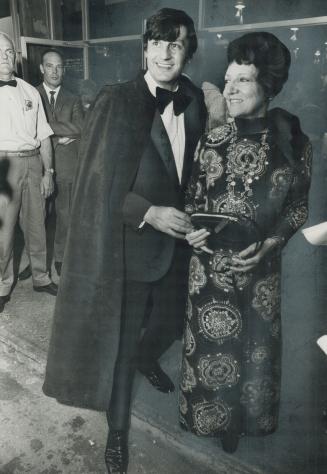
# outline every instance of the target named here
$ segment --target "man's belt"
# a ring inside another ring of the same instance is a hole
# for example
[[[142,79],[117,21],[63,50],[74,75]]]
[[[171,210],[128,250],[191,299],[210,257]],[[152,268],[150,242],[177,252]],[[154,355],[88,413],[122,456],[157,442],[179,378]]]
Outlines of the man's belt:
[[[9,157],[13,156],[14,157],[27,157],[34,156],[39,154],[39,148],[35,148],[37,149],[29,150],[14,151],[8,150],[0,150],[0,158]]]

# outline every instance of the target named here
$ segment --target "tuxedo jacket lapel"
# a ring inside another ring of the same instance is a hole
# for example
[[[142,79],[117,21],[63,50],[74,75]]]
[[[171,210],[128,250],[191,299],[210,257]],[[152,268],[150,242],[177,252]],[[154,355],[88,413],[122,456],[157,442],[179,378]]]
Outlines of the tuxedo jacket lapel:
[[[182,81],[180,85],[183,92],[192,99],[184,113],[185,139],[185,148],[181,183],[179,183],[176,166],[169,138],[158,110],[156,110],[151,133],[151,137],[165,165],[170,176],[175,183],[183,188],[187,185],[191,174],[193,164],[194,154],[198,140],[203,130],[199,110],[198,102],[195,98],[193,93]]]
[[[194,155],[194,151],[196,147],[197,138],[200,132],[200,126],[199,115],[197,111],[197,103],[192,96],[192,100],[186,109],[184,113],[185,135],[185,148],[183,166],[182,178],[181,183],[182,187],[186,186],[189,180],[191,174],[193,163]],[[184,94],[191,96],[190,92],[186,89]]]
[[[174,183],[179,187],[179,181],[175,161],[172,150],[169,138],[166,130],[158,110],[156,110],[152,126],[151,133],[151,137],[154,144],[166,168],[169,175]]]
[[[182,187],[186,185],[190,176],[193,162],[193,155],[190,151],[193,147],[193,143],[194,131],[191,114],[186,110],[184,114],[185,134],[185,147],[182,176],[181,183]]]

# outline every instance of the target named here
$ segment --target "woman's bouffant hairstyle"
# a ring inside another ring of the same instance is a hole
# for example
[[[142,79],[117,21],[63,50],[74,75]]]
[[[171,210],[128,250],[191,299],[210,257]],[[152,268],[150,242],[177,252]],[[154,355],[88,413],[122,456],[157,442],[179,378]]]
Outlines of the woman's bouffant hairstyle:
[[[190,60],[197,49],[198,43],[193,20],[184,11],[170,8],[163,8],[148,19],[146,23],[146,30],[143,36],[143,43],[145,50],[147,46],[148,40],[162,40],[172,42],[176,40],[180,33],[180,26],[185,26],[187,30],[188,48],[187,55]]]
[[[227,54],[229,64],[235,61],[237,64],[253,64],[258,70],[258,74],[257,81],[262,87],[267,98],[272,98],[278,94],[281,90],[288,77],[289,68],[291,63],[291,56],[287,47],[273,34],[266,32],[252,32],[244,35],[234,40],[229,44]]]

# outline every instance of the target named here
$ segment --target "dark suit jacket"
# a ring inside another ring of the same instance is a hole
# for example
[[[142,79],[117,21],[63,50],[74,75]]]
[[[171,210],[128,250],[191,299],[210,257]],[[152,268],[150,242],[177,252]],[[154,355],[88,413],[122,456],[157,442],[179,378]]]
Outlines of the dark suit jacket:
[[[139,226],[146,212],[152,205],[174,207],[180,210],[184,210],[184,201],[185,189],[189,179],[196,145],[204,129],[205,113],[204,113],[202,93],[188,80],[182,78],[180,87],[192,100],[184,113],[185,133],[186,140],[181,185],[179,182],[174,157],[168,136],[159,112],[156,109],[148,142],[140,161],[138,169],[131,191],[126,197],[123,209],[124,220],[127,225],[125,231],[125,261],[127,278],[138,281],[155,281],[159,279],[168,271],[173,257],[176,239],[164,233],[157,231],[152,226],[145,224],[140,231]]]
[[[145,209],[151,204],[169,203],[182,205],[183,198],[179,201],[180,192],[173,176],[170,172],[169,148],[160,123],[155,126],[157,119],[155,102],[146,85],[143,74],[135,80],[127,83],[104,87],[98,96],[86,120],[81,141],[79,162],[73,193],[70,230],[68,235],[58,295],[56,301],[53,327],[49,350],[45,382],[43,389],[46,394],[66,404],[103,410],[108,408],[119,342],[122,305],[127,253],[124,237],[127,228],[135,229],[143,218]],[[184,167],[186,184],[196,144],[205,122],[205,110],[202,92],[186,78],[180,83],[193,98],[190,108],[191,114],[185,113],[187,156]],[[146,181],[145,192],[135,188],[139,178],[143,177],[142,168],[144,155],[154,157],[154,165],[148,160],[144,161]],[[161,182],[169,188],[162,198],[152,184],[152,172],[161,173],[155,182],[158,186]],[[165,258],[161,253],[160,272],[164,272]],[[171,202],[168,193],[176,188],[175,196]],[[164,245],[174,249],[174,238]],[[149,234],[149,239],[162,239],[156,230],[156,237]],[[155,138],[152,131],[156,131]]]
[[[78,156],[79,141],[83,124],[84,116],[79,98],[71,93],[62,86],[61,87],[55,105],[54,115],[51,110],[47,94],[42,83],[37,88],[40,93],[43,103],[48,121],[54,133],[51,138],[54,152],[54,165],[56,173],[56,180],[72,182],[75,174]],[[67,137],[76,139],[68,145],[59,144],[58,141],[60,137]]]

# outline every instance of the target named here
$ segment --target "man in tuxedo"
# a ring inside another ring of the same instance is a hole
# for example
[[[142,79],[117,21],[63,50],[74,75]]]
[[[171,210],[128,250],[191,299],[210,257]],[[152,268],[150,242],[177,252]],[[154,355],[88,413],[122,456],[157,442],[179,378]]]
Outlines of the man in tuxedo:
[[[43,78],[43,82],[37,88],[41,96],[48,121],[54,133],[51,137],[54,155],[56,189],[55,196],[56,226],[54,244],[54,258],[56,271],[60,276],[70,216],[70,207],[73,181],[77,164],[79,142],[84,115],[79,98],[64,88],[62,84],[64,75],[64,60],[59,50],[49,49],[42,53],[40,68]]]
[[[110,428],[105,457],[109,472],[126,472],[128,461],[128,436],[133,379],[137,368],[160,392],[174,391],[173,383],[160,367],[158,359],[181,333],[184,319],[189,249],[184,236],[191,228],[189,217],[184,212],[184,194],[190,176],[196,144],[204,130],[206,115],[203,94],[182,72],[187,61],[191,59],[198,45],[192,19],[183,11],[165,8],[149,18],[144,36],[144,46],[148,69],[133,81],[103,88],[89,113],[82,139],[80,161],[74,188],[71,229],[68,239],[48,358],[44,392],[64,403],[106,411]],[[147,314],[145,333],[140,335]]]

